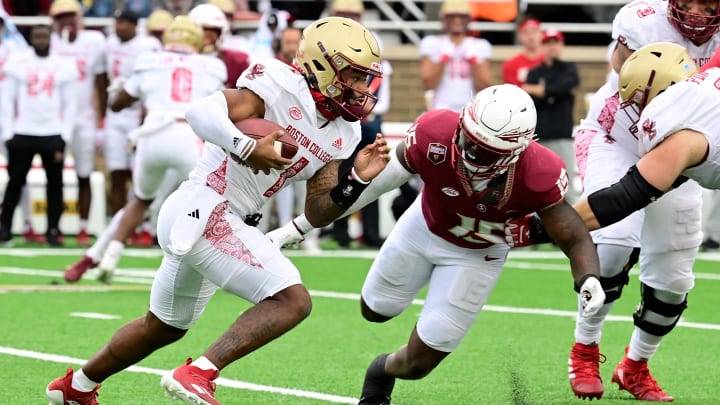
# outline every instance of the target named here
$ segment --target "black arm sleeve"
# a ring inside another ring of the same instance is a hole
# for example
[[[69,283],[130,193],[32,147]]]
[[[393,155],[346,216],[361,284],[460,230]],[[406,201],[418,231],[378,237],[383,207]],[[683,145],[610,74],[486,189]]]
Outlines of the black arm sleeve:
[[[636,211],[643,208],[651,203],[664,194],[645,180],[634,165],[633,165],[622,179],[613,185],[597,191],[591,194],[588,198],[588,202],[599,224],[603,227],[610,225],[619,221]]]

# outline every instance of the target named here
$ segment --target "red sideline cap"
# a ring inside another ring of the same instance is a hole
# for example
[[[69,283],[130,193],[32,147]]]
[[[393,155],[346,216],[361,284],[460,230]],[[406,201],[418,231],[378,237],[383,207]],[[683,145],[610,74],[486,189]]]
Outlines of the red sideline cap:
[[[564,38],[563,33],[555,29],[547,29],[543,34],[542,42],[545,42],[554,39],[560,42],[564,42]]]
[[[540,28],[541,24],[542,23],[538,20],[533,18],[530,18],[523,21],[519,24],[518,29],[521,30],[528,28]]]

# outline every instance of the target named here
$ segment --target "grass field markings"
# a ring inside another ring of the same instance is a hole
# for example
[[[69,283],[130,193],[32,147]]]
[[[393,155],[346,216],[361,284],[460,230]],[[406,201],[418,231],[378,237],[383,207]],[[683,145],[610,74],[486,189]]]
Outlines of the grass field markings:
[[[221,377],[213,381],[218,385],[237,389],[271,393],[320,400],[335,403],[357,404],[357,398],[346,397],[335,395],[289,388],[285,388],[251,383]],[[26,350],[0,346],[0,354],[51,362],[74,365],[84,365],[87,360],[60,355],[44,353]],[[132,366],[125,370],[126,371],[137,373],[150,374],[161,376],[169,371],[139,366]]]
[[[93,319],[106,320],[111,320],[120,319],[122,316],[108,314],[89,312],[71,312],[69,315],[72,317],[76,317]]]
[[[66,285],[52,285],[48,286],[0,286],[0,293],[5,292],[37,292],[60,291],[64,292],[85,291],[93,291],[100,292],[129,290],[127,291],[150,290],[146,287],[134,286],[102,286],[98,287]],[[576,318],[577,312],[575,311],[531,308],[511,307],[506,306],[484,305],[483,311],[532,315],[553,316]],[[352,300],[359,301],[360,295],[356,293],[344,293],[328,291],[310,290],[311,295],[317,297]],[[678,326],[696,329],[713,330],[720,330],[720,325],[716,324],[691,322],[686,322],[681,319]],[[632,316],[619,316],[609,315],[606,319],[610,321],[627,322],[633,322]],[[424,305],[424,300],[418,299],[414,299],[412,303],[415,305]],[[151,280],[145,279],[139,279],[141,283],[151,282]],[[0,267],[0,273],[4,269]],[[115,276],[115,280],[120,279]],[[136,281],[126,281],[129,282],[138,282]],[[34,270],[28,273],[35,272]]]
[[[136,285],[95,286],[73,285],[59,285],[6,285],[0,286],[0,293],[18,293],[53,292],[97,292],[102,293],[114,291],[150,291],[150,286]]]
[[[569,265],[546,263],[529,262],[512,260],[508,260],[505,265],[505,269],[533,270],[548,271],[562,271],[570,273],[570,269]],[[720,273],[713,273],[695,272],[694,274],[696,279],[707,280],[720,280]],[[639,275],[639,270],[636,265],[629,273],[631,275]]]

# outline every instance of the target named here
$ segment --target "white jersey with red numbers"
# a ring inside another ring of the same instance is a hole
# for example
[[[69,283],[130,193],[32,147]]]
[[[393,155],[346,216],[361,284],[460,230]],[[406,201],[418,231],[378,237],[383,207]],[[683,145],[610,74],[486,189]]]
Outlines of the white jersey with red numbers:
[[[89,30],[80,30],[74,42],[66,42],[54,32],[51,37],[51,53],[72,58],[75,60],[79,74],[79,83],[77,87],[78,97],[78,112],[83,112],[87,111],[94,117],[93,97],[95,76],[106,72],[105,62],[105,38],[103,34],[97,31]],[[78,122],[85,120],[89,115],[78,114]]]
[[[71,91],[78,74],[72,59],[54,55],[43,58],[38,57],[32,49],[27,49],[11,55],[4,65],[5,80],[3,98],[3,110],[8,106],[8,110],[3,112],[3,116],[10,115],[11,121],[3,123],[3,138],[10,139],[12,134],[37,135],[54,135],[61,134],[63,128],[68,127],[64,124],[65,98]],[[12,111],[14,106],[14,115]]]
[[[265,101],[265,118],[278,124],[297,140],[299,148],[291,164],[282,170],[271,170],[270,174],[254,173],[249,167],[241,165],[232,160],[219,148],[206,142],[206,146],[200,163],[190,175],[190,180],[195,183],[206,184],[228,200],[231,209],[239,216],[254,214],[278,191],[287,183],[308,179],[331,160],[349,158],[361,139],[359,121],[351,123],[340,118],[328,121],[320,115],[304,77],[292,67],[278,60],[268,59],[259,61],[246,70],[238,79],[237,88],[248,88]]]
[[[448,109],[459,112],[465,104],[475,93],[472,71],[472,66],[487,60],[491,57],[492,47],[488,41],[480,38],[466,37],[460,45],[456,46],[447,35],[431,35],[423,38],[420,44],[419,51],[421,57],[428,57],[436,63],[447,59],[441,79],[436,88],[431,109]]]
[[[636,50],[643,46],[657,42],[671,42],[679,44],[686,48],[697,65],[701,66],[708,62],[714,51],[720,44],[720,33],[716,33],[706,42],[698,46],[694,44],[688,39],[682,36],[668,19],[668,1],[656,0],[639,0],[629,3],[621,8],[614,19],[612,37],[632,50]]]
[[[137,59],[131,76],[124,85],[124,89],[131,95],[141,99],[147,111],[148,117],[154,114],[173,115],[183,118],[191,101],[207,95],[221,88],[227,74],[224,64],[218,58],[197,54],[186,54],[164,51],[140,55]]]
[[[682,129],[689,129],[702,133],[708,141],[709,145],[708,155],[703,163],[685,170],[682,174],[710,189],[720,189],[720,127],[717,122],[717,118],[720,111],[718,100],[720,99],[720,68],[712,68],[700,73],[672,86],[652,100],[650,104],[644,109],[639,122],[639,138],[638,142],[640,154],[645,154],[650,151],[667,137]]]
[[[142,35],[138,35],[127,41],[123,42],[115,35],[110,35],[106,41],[106,49],[105,56],[108,80],[111,83],[119,78],[127,79],[131,75],[134,64],[139,55],[146,52],[155,52],[162,49],[162,44],[154,37]],[[115,119],[131,119],[136,125],[140,123],[141,105],[138,103],[119,112],[107,111],[106,124],[110,124],[108,121]],[[108,94],[110,101],[116,94]]]
[[[655,288],[668,289],[674,274],[688,265],[692,266],[693,250],[703,240],[700,226],[702,189],[694,181],[688,181],[677,190],[671,192],[655,203],[617,223],[591,233],[595,243],[637,247],[641,247],[640,269],[642,281]],[[617,80],[611,80],[598,90],[592,98],[588,115],[581,122],[575,134],[576,155],[585,195],[611,185],[624,176],[629,167],[637,163],[641,156],[638,150],[638,128],[632,124],[638,119],[637,114],[630,109],[621,109]],[[632,2],[622,7],[613,21],[613,38],[631,49],[637,49],[651,43],[665,41],[677,43],[686,47],[691,57],[700,65],[707,62],[720,42],[718,33],[702,46],[696,46],[681,35],[667,17],[667,2],[655,0]],[[685,264],[678,265],[676,260]]]
[[[21,47],[17,42],[8,40],[4,40],[0,39],[0,97],[2,94],[2,85],[6,75],[3,70],[4,65],[7,61],[11,54],[16,53],[22,51],[24,47]],[[0,130],[1,132],[4,123],[0,120]],[[4,145],[0,150],[4,150]]]
[[[138,57],[131,74],[124,86],[125,92],[139,99],[148,111],[142,128],[143,134],[138,139],[133,168],[133,191],[137,197],[146,200],[153,200],[157,195],[164,180],[177,185],[185,179],[199,159],[199,140],[183,117],[191,102],[211,94],[221,88],[226,78],[226,70],[222,62],[216,58],[197,54],[184,54],[165,51],[159,52],[146,52]]]

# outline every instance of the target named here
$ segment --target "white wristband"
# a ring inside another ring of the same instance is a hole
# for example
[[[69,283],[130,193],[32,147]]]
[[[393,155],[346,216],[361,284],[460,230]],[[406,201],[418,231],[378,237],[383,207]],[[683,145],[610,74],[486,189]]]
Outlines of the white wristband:
[[[233,138],[234,153],[242,160],[247,160],[253,152],[256,146],[256,140],[248,136],[243,133],[238,129],[236,134]]]
[[[303,235],[307,233],[315,228],[307,219],[305,215],[306,214],[302,214],[295,218],[294,218],[292,222],[299,232]]]
[[[354,180],[360,183],[361,184],[366,185],[370,184],[371,180],[366,181],[361,179],[359,175],[357,173],[354,167],[354,165],[351,169],[351,174]]]

